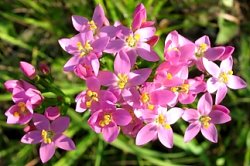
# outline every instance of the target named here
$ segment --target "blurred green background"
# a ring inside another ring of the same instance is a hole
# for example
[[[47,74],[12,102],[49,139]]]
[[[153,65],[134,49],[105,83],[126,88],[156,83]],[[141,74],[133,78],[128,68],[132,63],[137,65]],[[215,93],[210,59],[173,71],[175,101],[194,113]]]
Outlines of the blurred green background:
[[[176,30],[193,41],[205,34],[210,37],[212,45],[230,45],[235,47],[234,60],[234,73],[241,76],[249,83],[250,79],[250,3],[246,0],[212,0],[208,1],[200,0],[123,0],[76,0],[72,1],[60,0],[0,0],[0,113],[0,165],[25,165],[29,166],[36,165],[41,165],[38,152],[39,145],[25,145],[20,143],[20,139],[23,135],[22,126],[16,125],[7,125],[4,113],[12,104],[11,95],[4,90],[3,83],[7,80],[24,78],[18,67],[20,60],[26,60],[36,66],[45,62],[51,67],[52,73],[55,77],[55,82],[67,96],[72,97],[84,89],[84,82],[70,73],[63,73],[63,66],[70,56],[61,49],[57,40],[63,37],[70,37],[76,33],[71,24],[71,15],[81,15],[90,19],[93,13],[96,4],[100,3],[111,23],[118,20],[127,25],[131,24],[132,13],[138,3],[142,2],[147,9],[148,20],[156,20],[157,33],[161,38],[155,49],[162,57],[165,37],[169,31]],[[174,139],[175,146],[171,149],[166,148],[156,141],[142,147],[138,147],[134,144],[134,140],[124,136],[119,136],[118,140],[110,144],[103,142],[102,137],[94,133],[87,125],[88,113],[80,114],[74,111],[74,102],[68,109],[67,113],[71,118],[71,124],[66,134],[73,138],[78,149],[69,153],[58,149],[55,155],[46,165],[53,165],[57,166],[68,165],[74,166],[79,165],[91,166],[108,165],[138,165],[142,166],[151,165],[163,166],[174,165],[221,165],[238,166],[242,165],[250,166],[250,86],[246,90],[230,91],[223,103],[231,110],[232,121],[226,124],[218,126],[219,136],[219,141],[216,145],[207,141],[199,134],[197,139],[185,144],[182,137],[187,124],[180,120],[174,127],[175,134]]]

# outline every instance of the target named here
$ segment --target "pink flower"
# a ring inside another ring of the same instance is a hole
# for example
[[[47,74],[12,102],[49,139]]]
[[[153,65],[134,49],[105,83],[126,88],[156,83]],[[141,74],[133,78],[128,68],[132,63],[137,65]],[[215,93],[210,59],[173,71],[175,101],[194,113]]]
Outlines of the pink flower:
[[[98,78],[100,81],[101,85],[108,86],[112,87],[114,89],[120,91],[118,92],[123,92],[124,90],[141,84],[144,83],[149,76],[151,72],[151,69],[147,68],[137,70],[130,72],[131,67],[129,59],[127,55],[124,51],[120,51],[118,55],[116,57],[114,64],[114,73],[113,73],[109,71],[100,71],[98,77]]]
[[[31,79],[34,79],[36,75],[36,71],[34,67],[34,66],[29,63],[22,61],[20,63],[20,67],[21,71],[25,74],[24,75]]]
[[[64,68],[65,71],[73,71],[77,65],[82,63],[82,61],[86,60],[90,60],[90,63],[93,69],[97,68],[98,70],[99,68],[99,62],[98,57],[102,56],[102,52],[106,47],[109,41],[109,37],[101,37],[97,39],[94,39],[93,34],[91,31],[89,31],[85,33],[80,33],[76,35],[69,39],[67,38],[60,39],[59,42],[60,46],[68,53],[74,55],[68,61],[65,65]]]
[[[91,77],[86,80],[86,84],[88,89],[85,91],[84,91],[77,96],[75,100],[76,100],[76,111],[79,112],[83,112],[87,110],[85,109],[91,109],[92,113],[100,108],[102,103],[106,103],[114,105],[117,101],[117,99],[113,93],[107,90],[100,90],[101,86],[99,81],[98,79],[94,77]]]
[[[139,131],[136,137],[136,145],[143,145],[154,139],[156,137],[158,137],[159,141],[166,147],[168,148],[172,148],[173,146],[173,131],[170,125],[174,124],[182,115],[183,114],[183,110],[179,108],[171,108],[168,112],[166,108],[160,107],[159,107],[156,112],[152,112],[152,113],[147,115],[147,119],[146,120],[147,124]]]
[[[233,64],[233,60],[232,57],[228,57],[228,58],[222,61],[219,68],[214,62],[203,59],[203,63],[207,72],[213,76],[207,80],[207,90],[209,93],[213,93],[216,91],[217,91],[216,95],[216,99],[215,103],[217,104],[221,102],[224,98],[227,93],[227,87],[233,89],[241,89],[246,87],[247,85],[245,81],[239,77],[234,75],[233,74],[232,68]]]
[[[41,143],[40,149],[39,152],[41,160],[44,163],[51,159],[55,152],[55,148],[57,147],[64,150],[73,150],[75,149],[75,145],[73,141],[69,138],[62,134],[67,128],[69,124],[70,121],[68,117],[59,117],[50,123],[48,119],[44,116],[40,114],[34,114],[33,117],[33,122],[37,130],[33,130],[29,132],[22,137],[21,142],[27,144],[34,144]]]
[[[187,65],[194,54],[195,50],[195,46],[194,43],[193,43],[184,37],[180,35],[179,35],[177,31],[171,31],[166,38],[165,43],[164,54],[165,60],[170,62],[170,63],[175,65],[179,64],[183,64]]]
[[[129,124],[132,118],[131,117],[129,113],[129,112],[124,109],[120,108],[116,109],[112,106],[103,106],[100,110],[93,113],[89,119],[88,122],[91,128],[97,133],[102,133],[105,141],[110,142],[114,141],[117,137],[119,134],[120,130],[120,126],[125,126]]]
[[[7,117],[7,123],[10,124],[25,124],[29,122],[32,119],[33,111],[32,107],[30,103],[19,102],[9,108],[5,113],[5,114]]]
[[[193,139],[198,133],[200,131],[205,138],[212,142],[216,143],[218,139],[218,136],[215,124],[222,124],[227,122],[231,120],[231,118],[228,113],[226,113],[220,110],[226,110],[224,109],[213,109],[213,103],[211,95],[209,93],[205,93],[200,99],[198,102],[197,110],[193,109],[186,109],[182,117],[184,120],[190,123],[188,127],[185,132],[184,139],[185,143]]]
[[[5,82],[4,85],[7,90],[13,94],[12,98],[15,103],[22,102],[30,104],[33,108],[41,104],[43,98],[40,91],[36,89],[36,87],[25,81],[21,80],[9,80]]]

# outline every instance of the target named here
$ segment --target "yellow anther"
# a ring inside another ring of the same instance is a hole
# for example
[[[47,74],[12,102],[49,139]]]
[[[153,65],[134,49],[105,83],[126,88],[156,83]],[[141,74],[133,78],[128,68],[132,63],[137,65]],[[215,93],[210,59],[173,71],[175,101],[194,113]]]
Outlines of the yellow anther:
[[[168,48],[167,52],[168,50],[168,52],[171,51],[178,51],[180,50],[176,47],[172,47],[174,48]]]
[[[112,116],[109,114],[105,114],[103,117],[103,118],[99,123],[100,126],[103,127],[109,125],[109,124],[112,120]]]
[[[171,80],[173,77],[171,73],[167,73],[166,78],[169,80]]]
[[[147,93],[142,93],[141,97],[141,101],[144,103],[148,103],[150,99],[149,94]]]
[[[209,116],[202,116],[200,119],[200,121],[202,124],[204,128],[208,128],[210,124],[209,121],[210,123],[211,119]]]
[[[189,89],[190,85],[188,84],[183,84],[180,86],[172,87],[171,90],[173,92],[187,93],[189,92]]]
[[[225,84],[228,83],[228,76],[233,74],[233,71],[231,70],[227,72],[221,72],[219,76],[219,81],[225,83]]]
[[[124,88],[126,85],[128,81],[128,76],[125,74],[123,74],[119,73],[118,76],[118,86],[120,89],[124,89]]]
[[[167,123],[165,118],[163,114],[160,114],[155,120],[156,123],[162,126],[166,129],[171,129],[170,125]]]
[[[203,44],[200,44],[196,53],[195,54],[196,57],[199,58],[203,57],[204,56],[204,52],[207,50],[208,46],[206,43],[201,43]]]
[[[19,102],[18,104],[18,108],[19,107],[21,112],[24,112],[22,113],[26,112],[26,104],[23,102]]]
[[[87,101],[85,103],[87,108],[90,108],[92,104],[92,100]]]
[[[151,104],[148,104],[147,106],[149,110],[153,110],[155,106]]]
[[[81,42],[77,42],[77,45],[76,43],[79,53],[80,51],[80,57],[82,57],[89,54],[93,49],[89,43],[89,41],[86,41],[85,45],[84,43],[84,47]]]
[[[98,28],[97,27],[94,21],[92,20],[88,22],[89,27],[90,25],[90,30],[94,31]]]
[[[15,117],[19,117],[20,116],[19,111],[18,113],[17,111],[13,113],[14,118]]]
[[[51,143],[54,136],[55,135],[53,131],[47,130],[49,131],[43,130],[42,129],[41,135],[44,143],[48,144]]]
[[[135,47],[140,38],[140,35],[138,34],[133,35],[135,36],[132,35],[128,36],[128,38],[126,40],[128,46],[131,47]]]

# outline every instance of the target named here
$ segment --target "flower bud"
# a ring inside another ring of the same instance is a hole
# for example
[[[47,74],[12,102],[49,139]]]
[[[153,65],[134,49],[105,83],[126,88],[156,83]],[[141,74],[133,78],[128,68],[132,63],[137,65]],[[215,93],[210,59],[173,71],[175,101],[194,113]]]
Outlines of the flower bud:
[[[34,79],[36,75],[36,71],[34,67],[34,66],[29,63],[22,61],[20,63],[20,68],[24,75],[31,79]]]
[[[46,75],[46,74],[50,73],[50,70],[49,66],[45,63],[40,63],[39,65],[39,69],[42,73],[42,74]]]
[[[44,113],[47,118],[52,121],[59,117],[60,116],[60,112],[58,107],[48,107],[45,111],[45,113]]]

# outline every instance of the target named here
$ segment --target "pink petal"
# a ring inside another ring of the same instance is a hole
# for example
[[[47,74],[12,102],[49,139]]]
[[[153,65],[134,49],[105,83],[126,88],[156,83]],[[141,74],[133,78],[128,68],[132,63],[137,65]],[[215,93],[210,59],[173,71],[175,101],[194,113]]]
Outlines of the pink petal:
[[[230,46],[226,46],[225,49],[224,53],[223,54],[219,59],[220,61],[224,60],[229,57],[231,56],[234,51],[234,47]]]
[[[80,61],[80,58],[77,56],[72,56],[66,63],[64,66],[64,71],[73,71],[76,65],[78,65]]]
[[[106,19],[104,11],[101,5],[97,5],[94,11],[93,17],[92,18],[94,22],[95,22],[98,27],[102,26],[104,24],[109,24],[108,20]]]
[[[199,132],[201,129],[201,125],[198,121],[198,123],[191,123],[186,130],[184,136],[184,142],[188,142],[192,140]]]
[[[40,158],[43,163],[45,163],[52,158],[55,152],[55,146],[53,142],[49,144],[42,143],[40,148],[39,150]]]
[[[122,50],[117,54],[117,55],[114,62],[114,70],[116,74],[120,74],[118,73],[124,74],[128,74],[130,72],[131,66],[129,58],[127,54]]]
[[[101,86],[99,80],[95,77],[91,77],[87,79],[86,82],[87,88],[92,91],[96,91],[95,92],[99,91]]]
[[[173,132],[172,128],[168,129],[162,128],[164,127],[159,127],[158,130],[158,136],[159,140],[164,146],[168,148],[172,148],[173,146]]]
[[[15,87],[17,87],[17,86],[19,82],[19,80],[9,80],[5,82],[4,84],[5,90],[6,88],[9,92],[13,93],[12,92]]]
[[[119,134],[120,129],[119,127],[115,125],[116,126],[110,127],[104,127],[102,130],[103,136],[105,141],[110,142],[112,142],[116,139]]]
[[[210,112],[209,116],[211,119],[211,123],[216,124],[222,124],[230,121],[231,119],[230,115],[222,111],[218,110],[214,110]]]
[[[225,47],[220,46],[218,47],[208,48],[205,53],[205,56],[204,57],[208,59],[210,61],[214,61],[219,59],[223,54],[225,50]]]
[[[109,40],[109,37],[102,37],[100,38],[95,40],[91,45],[93,47],[93,51],[96,52],[101,52],[105,49],[108,44]]]
[[[217,78],[212,77],[208,79],[207,82],[207,90],[209,93],[213,93],[218,90],[219,86],[220,88],[220,83]]]
[[[38,130],[49,130],[50,128],[50,123],[48,119],[43,115],[35,113],[34,115],[33,113],[33,119],[32,119],[35,126]]]
[[[150,45],[146,43],[140,43],[138,46],[138,48],[136,50],[139,56],[144,59],[148,61],[150,61],[154,62],[159,60],[159,57],[155,51],[153,51]]]
[[[21,142],[27,144],[36,144],[42,141],[41,131],[36,130],[32,130],[34,131],[31,131],[26,134],[22,137]]]
[[[136,29],[140,28],[141,25],[143,21],[144,15],[142,12],[138,12],[138,14],[137,12],[133,19],[132,26],[133,31],[138,30]]]
[[[198,111],[202,114],[200,115],[207,115],[211,112],[213,104],[212,97],[209,93],[205,93],[200,99],[198,102],[198,106],[197,104]]]
[[[35,70],[34,66],[29,63],[25,62],[26,61],[21,61],[20,64],[20,68],[22,71],[28,78],[33,79],[34,78],[36,74],[36,70]]]
[[[208,59],[203,58],[203,63],[205,68],[207,72],[213,76],[213,77],[218,78],[221,71],[219,67],[214,62],[210,61],[206,60]]]
[[[91,56],[91,65],[95,75],[97,76],[99,72],[100,65],[99,60],[96,56],[97,55],[92,54],[88,56]]]
[[[208,36],[205,35],[195,41],[195,44],[198,45],[199,45],[204,43],[208,45],[209,48],[210,46],[210,40]]]
[[[174,124],[181,116],[182,118],[183,113],[183,109],[175,107],[173,108],[171,108],[171,109],[167,111],[166,116],[167,114],[167,120],[166,120],[168,124]]]
[[[73,150],[75,149],[75,145],[73,141],[69,138],[64,135],[60,134],[62,135],[60,135],[56,138],[55,139],[55,146],[56,146],[64,150],[70,151],[68,150]]]
[[[233,64],[233,59],[231,55],[230,57],[229,57],[221,62],[220,67],[222,71],[226,72],[232,70]]]
[[[180,47],[179,50],[180,50],[180,54],[181,56],[180,57],[181,61],[186,62],[188,60],[194,55],[195,51],[195,45],[192,43],[188,44],[184,44],[186,45]]]
[[[59,117],[51,123],[51,128],[54,132],[58,133],[62,133],[63,132],[68,128],[70,121],[69,117]]]
[[[156,31],[155,27],[147,27],[139,29],[135,32],[135,36],[137,34],[139,34],[140,38],[139,40],[144,42],[149,40],[150,38],[154,36]]]
[[[220,103],[221,103],[221,102],[225,97],[227,93],[227,89],[226,85],[221,85],[218,89],[216,95],[215,103],[216,105]]]
[[[117,79],[117,78],[112,72],[106,71],[100,71],[98,75],[98,78],[101,84],[101,85],[108,86],[112,85],[112,84],[116,83]]]
[[[244,80],[237,76],[233,75],[229,75],[228,77],[228,81],[227,86],[232,89],[242,89],[247,87],[247,84]]]
[[[60,116],[60,112],[58,107],[48,107],[45,111],[45,113],[44,113],[47,119],[48,118],[50,120],[54,120]]]
[[[150,100],[152,104],[157,105],[163,105],[161,106],[165,105],[175,97],[173,96],[175,96],[173,92],[166,90],[157,90],[151,93],[150,94]]]
[[[218,139],[217,129],[216,128],[214,124],[210,123],[209,127],[207,128],[201,127],[201,132],[203,136],[207,139],[212,142],[217,143]]]
[[[187,121],[188,122],[193,122],[198,121],[201,115],[200,115],[199,111],[198,111],[194,109],[185,109],[183,115],[182,116],[183,120]]]
[[[104,51],[104,52],[109,53],[115,54],[116,53],[120,51],[125,45],[124,41],[120,39],[117,39],[109,41],[108,45],[107,46]]]
[[[151,69],[149,68],[145,68],[137,70],[136,70],[132,72],[129,73],[129,85],[131,86],[135,86],[140,85],[146,81],[151,73]]]
[[[150,123],[146,125],[142,128],[141,128],[136,137],[136,145],[142,145],[147,143],[155,138],[157,134],[157,127],[152,123]]]
[[[131,121],[132,119],[130,114],[127,110],[123,109],[118,109],[112,113],[113,120],[114,120],[117,125],[124,126],[128,125]]]
[[[74,15],[72,17],[72,23],[75,29],[80,32],[81,31],[83,30],[83,26],[86,27],[83,25],[87,25],[88,21],[86,18],[80,16]]]

